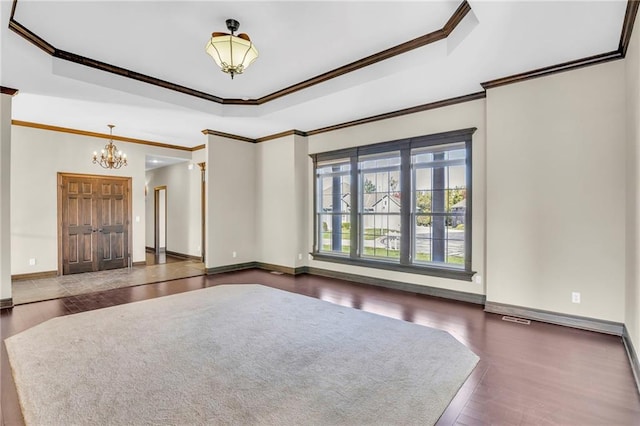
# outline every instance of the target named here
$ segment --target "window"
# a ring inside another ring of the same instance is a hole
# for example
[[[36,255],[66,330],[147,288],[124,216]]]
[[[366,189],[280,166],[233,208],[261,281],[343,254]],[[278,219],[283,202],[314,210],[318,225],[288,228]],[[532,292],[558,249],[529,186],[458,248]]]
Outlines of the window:
[[[412,163],[413,211],[411,224],[414,231],[413,249],[415,261],[455,266],[463,266],[465,257],[465,244],[464,231],[466,215],[466,152],[464,143],[459,143],[412,150]]]
[[[361,257],[380,258],[397,262],[400,258],[399,242],[401,234],[400,173],[401,160],[399,151],[380,155],[364,156],[358,159],[359,187],[359,204],[358,219],[360,234],[359,243]]]
[[[315,228],[314,257],[322,260],[469,280],[472,276],[471,263],[471,138],[475,128],[426,136],[313,155],[315,175]]]

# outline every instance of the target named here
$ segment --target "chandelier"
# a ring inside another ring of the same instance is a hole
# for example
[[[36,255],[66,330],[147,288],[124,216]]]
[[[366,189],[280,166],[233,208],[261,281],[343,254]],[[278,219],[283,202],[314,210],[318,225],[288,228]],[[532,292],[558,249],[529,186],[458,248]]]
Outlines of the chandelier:
[[[97,164],[106,169],[118,169],[123,166],[127,166],[127,160],[126,155],[113,144],[112,135],[112,130],[115,126],[109,123],[110,133],[110,140],[101,151],[100,157],[94,150],[93,157],[93,163]]]
[[[227,27],[231,34],[219,32],[213,32],[211,38],[207,43],[204,50],[212,57],[223,72],[230,74],[233,80],[235,74],[242,74],[246,68],[248,68],[258,56],[258,52],[255,46],[251,41],[248,35],[244,33],[235,36],[234,33],[240,26],[239,22],[233,19],[227,19],[226,22]]]

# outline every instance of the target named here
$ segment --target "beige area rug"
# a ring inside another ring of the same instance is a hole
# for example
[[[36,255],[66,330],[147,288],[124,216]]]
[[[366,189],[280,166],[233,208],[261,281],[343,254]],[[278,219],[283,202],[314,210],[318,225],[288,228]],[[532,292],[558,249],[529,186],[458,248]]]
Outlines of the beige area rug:
[[[316,299],[258,285],[225,285],[52,319],[5,340],[25,420],[30,425],[170,425],[200,424],[241,425],[302,425],[403,424],[426,425],[435,423],[477,363],[478,357],[446,332],[336,305]]]

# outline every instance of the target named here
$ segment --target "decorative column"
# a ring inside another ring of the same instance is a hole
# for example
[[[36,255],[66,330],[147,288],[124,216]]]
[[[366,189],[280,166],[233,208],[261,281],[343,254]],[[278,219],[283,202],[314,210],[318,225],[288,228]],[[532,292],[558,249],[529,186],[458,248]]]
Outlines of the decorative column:
[[[18,93],[18,90],[0,86],[0,309],[9,308],[13,307],[11,280],[11,240],[10,217],[10,191],[11,169],[10,165],[11,159],[11,114],[12,97]]]

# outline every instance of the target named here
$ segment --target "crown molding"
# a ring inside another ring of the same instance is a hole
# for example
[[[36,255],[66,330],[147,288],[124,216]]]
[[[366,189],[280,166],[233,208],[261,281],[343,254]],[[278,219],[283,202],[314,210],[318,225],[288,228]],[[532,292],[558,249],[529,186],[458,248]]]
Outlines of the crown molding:
[[[206,135],[213,135],[241,141],[251,143],[259,143],[292,135],[307,136],[307,133],[299,130],[290,130],[258,138],[250,138],[242,136],[218,131],[209,129],[206,129],[201,132]]]
[[[204,148],[204,145],[200,145],[195,147],[188,147],[169,144],[120,136],[74,129],[38,123],[16,120],[12,120],[12,125],[39,129],[65,133],[92,137],[106,139],[110,139],[119,141],[156,147],[187,151],[194,151]]]
[[[516,83],[535,78],[585,67],[624,58],[621,53],[617,50],[610,52],[563,63],[533,70],[481,83],[481,86],[486,90],[504,85]]]
[[[429,110],[485,98],[487,93],[484,91],[479,92],[429,103],[390,112],[364,118],[342,123],[313,130],[306,132],[309,136],[341,129],[388,119],[405,115],[412,114]]]
[[[58,58],[118,75],[220,104],[239,105],[260,105],[362,68],[443,39],[447,38],[471,9],[470,5],[464,0],[442,28],[414,39],[356,61],[256,99],[246,99],[224,98],[163,80],[56,48],[14,19],[18,0],[13,0],[9,24],[9,29],[52,56]],[[485,90],[530,79],[624,58],[629,44],[634,24],[640,5],[640,0],[627,0],[627,4],[618,49],[613,51],[521,73],[481,83]]]
[[[254,139],[228,133],[207,129],[201,132],[206,135],[214,135],[252,143],[259,143],[287,136],[296,135],[306,137],[332,131],[387,119],[434,109],[485,98],[486,92],[482,91],[466,95],[447,99],[420,105],[395,111],[364,118],[309,131],[294,130],[290,130],[258,138]]]
[[[335,69],[299,83],[293,85],[257,99],[258,104],[262,104],[307,88],[362,68],[427,45],[447,38],[451,33],[463,19],[471,9],[470,5],[464,0],[442,28],[414,39],[390,48]]]
[[[251,143],[255,143],[257,141],[254,139],[237,135],[218,131],[209,129],[205,129],[201,132],[206,135],[212,135],[240,141],[245,142]]]
[[[18,89],[8,88],[9,87],[0,86],[0,93],[6,95],[15,96],[19,91]]]
[[[308,133],[303,131],[297,130],[293,129],[295,130],[291,130],[278,133],[270,135],[255,139],[255,143],[259,143],[280,138],[288,136],[296,135],[305,137],[308,136]]]
[[[256,99],[224,98],[163,80],[131,70],[86,57],[57,48],[18,22],[15,18],[18,0],[13,0],[12,8],[9,22],[9,29],[50,55],[57,58],[118,75],[220,104],[235,105],[260,105],[310,87],[390,58],[447,38],[472,8],[466,0],[463,1],[442,28],[393,47],[374,54],[279,90]]]
[[[623,57],[625,56],[630,42],[632,32],[634,27],[634,23],[640,6],[640,0],[628,0],[625,15],[623,22],[623,26],[618,50],[619,50]]]
[[[26,40],[50,55],[54,55],[56,50],[54,46],[53,46],[21,24],[11,18],[9,22],[9,28],[16,33]],[[17,2],[16,0],[14,2],[14,8]]]

